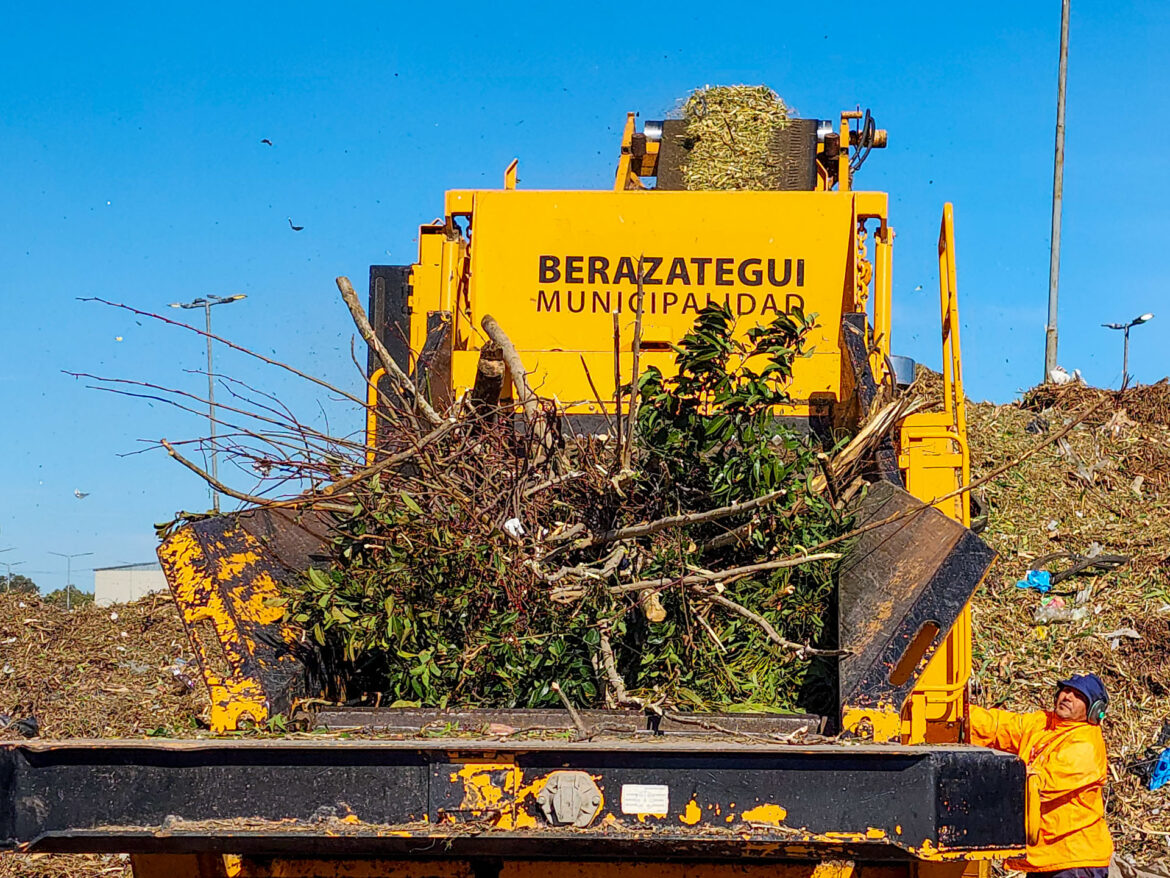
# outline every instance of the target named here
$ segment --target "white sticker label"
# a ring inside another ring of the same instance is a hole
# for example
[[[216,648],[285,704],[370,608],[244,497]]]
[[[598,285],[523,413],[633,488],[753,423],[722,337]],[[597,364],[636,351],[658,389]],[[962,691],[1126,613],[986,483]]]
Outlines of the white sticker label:
[[[621,809],[624,814],[667,814],[669,810],[669,786],[662,785],[624,784],[621,788]]]

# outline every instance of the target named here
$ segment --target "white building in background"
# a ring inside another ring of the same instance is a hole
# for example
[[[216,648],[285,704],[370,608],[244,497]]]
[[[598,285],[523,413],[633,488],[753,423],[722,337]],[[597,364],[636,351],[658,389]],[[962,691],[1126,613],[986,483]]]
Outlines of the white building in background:
[[[148,594],[167,590],[168,586],[159,563],[155,562],[141,563],[94,569],[94,585],[95,605],[102,606],[135,601]]]

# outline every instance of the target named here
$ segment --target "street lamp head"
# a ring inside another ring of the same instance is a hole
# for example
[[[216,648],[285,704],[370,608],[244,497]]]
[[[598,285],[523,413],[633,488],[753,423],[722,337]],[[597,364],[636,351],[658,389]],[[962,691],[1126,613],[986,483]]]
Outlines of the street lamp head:
[[[1102,325],[1103,327],[1115,330],[1123,330],[1127,328],[1127,324],[1115,323],[1107,323]]]
[[[225,304],[237,301],[246,298],[242,293],[230,296],[209,296],[205,299],[196,300],[202,303],[204,302],[209,306],[221,304]]]
[[[1132,325],[1136,325],[1141,324],[1153,319],[1154,315],[1153,313],[1145,313],[1136,318],[1132,321]]]

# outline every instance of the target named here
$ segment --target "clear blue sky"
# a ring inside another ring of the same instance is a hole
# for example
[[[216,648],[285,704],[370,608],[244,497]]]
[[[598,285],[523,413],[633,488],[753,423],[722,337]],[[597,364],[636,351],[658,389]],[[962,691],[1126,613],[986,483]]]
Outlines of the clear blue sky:
[[[1059,2],[852,4],[837,15],[810,3],[753,6],[585,4],[579,14],[547,6],[484,4],[146,4],[111,13],[104,4],[12,4],[0,35],[0,192],[0,410],[5,428],[0,457],[0,548],[46,589],[64,584],[64,562],[48,552],[94,552],[77,561],[74,582],[89,587],[89,568],[154,559],[152,523],[209,503],[201,482],[156,451],[124,458],[147,440],[200,435],[204,424],[169,408],[87,390],[61,369],[145,379],[200,392],[203,342],[196,336],[153,326],[75,297],[102,296],[151,310],[202,295],[246,293],[247,301],[216,309],[216,330],[349,387],[360,381],[348,357],[352,328],[332,281],[347,273],[362,287],[369,263],[412,261],[417,224],[440,215],[445,188],[499,185],[505,164],[518,155],[524,188],[593,188],[610,186],[625,111],[660,118],[696,85],[769,83],[804,115],[826,118],[860,102],[890,131],[890,149],[872,155],[857,185],[890,191],[895,229],[895,349],[938,366],[935,241],[942,202],[955,202],[966,377],[971,395],[1005,402],[1041,376],[1046,299]],[[1149,311],[1165,313],[1134,332],[1131,369],[1141,381],[1155,381],[1170,369],[1170,308],[1163,307],[1170,166],[1161,133],[1170,112],[1164,61],[1170,38],[1170,4],[1074,2],[1070,57],[1060,361],[1098,384],[1120,381],[1120,338],[1098,326]],[[334,431],[357,426],[357,415],[282,377],[224,352],[216,368],[278,392],[309,420],[329,414]]]

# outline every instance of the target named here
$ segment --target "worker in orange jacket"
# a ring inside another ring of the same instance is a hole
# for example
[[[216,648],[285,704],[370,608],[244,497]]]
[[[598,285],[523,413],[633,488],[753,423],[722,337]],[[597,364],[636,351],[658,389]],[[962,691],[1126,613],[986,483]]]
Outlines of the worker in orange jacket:
[[[1039,796],[1039,832],[1030,834],[1025,859],[1008,861],[1007,866],[1048,878],[1106,878],[1114,846],[1104,818],[1103,787],[1107,778],[1107,753],[1100,726],[1109,701],[1104,684],[1095,674],[1078,674],[1059,682],[1052,711],[1022,713],[970,706],[971,742],[1018,755],[1027,765],[1030,797]]]

